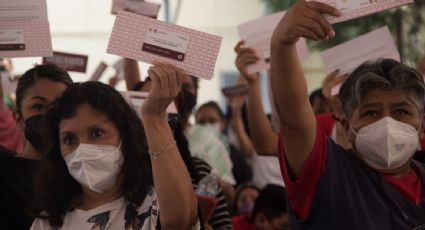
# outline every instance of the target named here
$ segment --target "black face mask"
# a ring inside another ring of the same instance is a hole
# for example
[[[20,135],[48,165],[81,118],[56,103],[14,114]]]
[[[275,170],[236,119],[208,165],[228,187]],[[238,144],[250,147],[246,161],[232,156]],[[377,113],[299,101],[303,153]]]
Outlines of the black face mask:
[[[27,140],[33,145],[35,149],[41,151],[45,146],[46,135],[45,128],[45,114],[42,114],[38,115],[32,116],[26,119],[25,124],[25,128],[24,133]]]
[[[194,94],[183,89],[180,94],[176,104],[177,104],[177,109],[180,117],[184,119],[186,119],[192,112],[197,102],[197,95]]]

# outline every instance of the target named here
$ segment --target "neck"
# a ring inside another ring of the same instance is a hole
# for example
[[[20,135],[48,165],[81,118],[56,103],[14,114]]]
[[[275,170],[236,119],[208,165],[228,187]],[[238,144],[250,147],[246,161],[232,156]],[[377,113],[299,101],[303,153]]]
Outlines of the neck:
[[[39,151],[34,148],[30,142],[26,141],[26,143],[23,152],[20,156],[23,158],[37,160],[42,160],[42,155]]]
[[[396,178],[400,178],[406,176],[412,169],[411,165],[411,161],[410,159],[407,163],[402,166],[398,168],[393,170],[383,171],[381,173],[389,175]]]
[[[90,210],[111,202],[115,200],[116,200],[122,196],[122,192],[120,184],[117,180],[117,182],[114,186],[103,193],[99,193],[95,192],[84,186],[83,187],[83,193],[82,197],[81,202],[78,206],[79,209],[86,210]]]

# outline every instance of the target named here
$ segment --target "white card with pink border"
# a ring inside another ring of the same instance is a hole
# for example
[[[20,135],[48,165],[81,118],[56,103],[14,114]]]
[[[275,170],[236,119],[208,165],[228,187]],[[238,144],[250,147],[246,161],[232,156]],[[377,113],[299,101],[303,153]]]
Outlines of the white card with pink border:
[[[316,0],[316,1],[325,3],[338,9],[341,13],[343,14],[339,17],[326,16],[330,23],[337,23],[361,17],[380,12],[386,10],[413,3],[413,0]]]
[[[47,16],[47,9],[46,0],[0,0],[0,57],[30,57],[51,56],[53,55],[52,48],[49,24]]]
[[[189,74],[198,77],[209,80],[213,77],[215,65],[222,40],[221,37],[209,34],[191,29],[157,20],[130,12],[120,11],[117,16],[115,22],[110,38],[107,53],[113,54],[124,57],[150,63],[154,61],[167,62],[176,66],[184,70]]]

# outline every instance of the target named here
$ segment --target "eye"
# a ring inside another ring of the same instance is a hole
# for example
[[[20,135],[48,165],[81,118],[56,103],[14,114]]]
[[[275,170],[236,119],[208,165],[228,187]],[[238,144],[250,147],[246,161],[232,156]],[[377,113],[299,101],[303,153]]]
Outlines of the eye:
[[[94,138],[98,138],[104,135],[105,132],[103,130],[96,128],[95,128],[91,130],[90,137]]]
[[[368,110],[364,112],[363,115],[365,117],[374,117],[378,116],[378,111],[374,110]]]
[[[34,104],[30,107],[34,110],[39,111],[44,111],[44,105],[42,104]]]
[[[409,112],[407,110],[403,109],[398,109],[394,111],[394,113],[396,116],[400,116],[409,114]]]
[[[74,135],[69,134],[65,135],[62,139],[62,143],[68,146],[72,146],[76,144],[77,144],[78,140],[77,139]]]

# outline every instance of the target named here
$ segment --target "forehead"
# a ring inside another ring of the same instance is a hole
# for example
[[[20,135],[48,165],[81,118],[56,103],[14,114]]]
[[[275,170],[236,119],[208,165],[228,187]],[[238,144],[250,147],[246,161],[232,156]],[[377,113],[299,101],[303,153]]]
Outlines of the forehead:
[[[101,123],[107,123],[114,124],[108,118],[105,114],[97,110],[91,106],[86,103],[78,106],[77,106],[75,115],[69,118],[63,119],[61,120],[59,124],[59,128],[60,132],[78,130],[85,127],[90,126]]]
[[[25,95],[27,95],[24,97],[29,99],[35,96],[37,96],[45,98],[49,100],[52,100],[61,94],[65,90],[67,86],[64,83],[60,82],[51,81],[51,80],[44,78],[40,78],[30,87],[26,89]]]
[[[206,106],[199,109],[198,110],[196,114],[196,117],[200,118],[215,117],[219,117],[219,115],[218,111],[210,106]]]
[[[361,98],[361,102],[360,106],[368,104],[387,105],[397,104],[404,103],[413,106],[417,107],[411,98],[410,93],[407,92],[403,90],[385,90],[375,89],[369,91]]]

